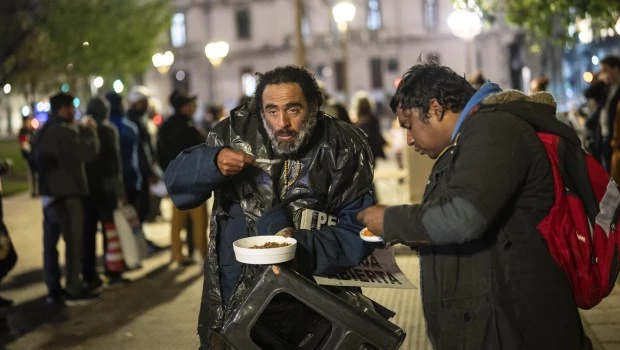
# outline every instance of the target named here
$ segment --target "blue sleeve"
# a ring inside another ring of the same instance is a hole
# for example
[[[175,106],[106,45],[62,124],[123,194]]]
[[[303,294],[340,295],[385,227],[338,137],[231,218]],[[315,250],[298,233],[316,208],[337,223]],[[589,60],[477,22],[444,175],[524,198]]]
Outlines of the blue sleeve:
[[[300,271],[314,275],[326,275],[338,273],[358,265],[379,245],[362,240],[359,235],[364,226],[356,219],[356,215],[362,210],[374,204],[372,194],[368,193],[345,205],[338,215],[338,223],[333,226],[329,226],[316,230],[296,230],[294,236],[298,243],[296,254],[297,266]]]
[[[194,208],[200,205],[210,198],[211,192],[228,178],[220,174],[216,164],[216,157],[221,147],[210,147],[205,144],[201,144],[182,151],[169,165],[166,170],[164,178],[168,193],[176,207],[183,210]]]

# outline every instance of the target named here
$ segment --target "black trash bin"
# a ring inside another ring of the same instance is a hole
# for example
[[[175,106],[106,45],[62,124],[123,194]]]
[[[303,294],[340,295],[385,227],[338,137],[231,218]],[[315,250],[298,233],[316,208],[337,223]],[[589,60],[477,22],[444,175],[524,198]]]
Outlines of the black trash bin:
[[[321,287],[287,267],[278,266],[279,273],[275,273],[270,266],[265,266],[264,271],[255,277],[255,286],[249,290],[239,304],[225,320],[221,333],[228,343],[235,348],[244,350],[259,349],[287,350],[294,349],[324,349],[328,350],[339,349],[354,350],[399,349],[406,335],[403,330],[368,308],[359,308]],[[279,323],[270,322],[277,318]],[[282,313],[289,314],[282,317]],[[272,304],[275,299],[278,303]]]

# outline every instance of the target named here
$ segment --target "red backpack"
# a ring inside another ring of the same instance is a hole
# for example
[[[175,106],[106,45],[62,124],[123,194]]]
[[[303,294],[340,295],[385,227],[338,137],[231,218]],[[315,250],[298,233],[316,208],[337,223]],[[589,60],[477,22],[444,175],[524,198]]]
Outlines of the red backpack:
[[[618,230],[620,207],[620,192],[617,185],[609,176],[603,167],[590,155],[585,153],[580,146],[573,144],[554,134],[538,132],[538,136],[544,145],[552,166],[554,182],[555,202],[549,213],[538,225],[538,229],[545,239],[554,259],[566,273],[573,291],[577,306],[583,309],[589,309],[595,306],[610,293],[614,286],[620,269],[620,240]]]

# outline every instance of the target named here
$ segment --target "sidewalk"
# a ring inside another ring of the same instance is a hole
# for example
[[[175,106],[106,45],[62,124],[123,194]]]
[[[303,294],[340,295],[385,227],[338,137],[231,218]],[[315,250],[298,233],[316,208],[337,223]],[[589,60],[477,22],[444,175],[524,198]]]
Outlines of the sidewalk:
[[[22,194],[5,200],[5,220],[19,255],[18,265],[0,286],[0,294],[15,300],[16,305],[8,318],[11,335],[0,339],[0,349],[4,343],[7,349],[198,349],[196,329],[203,280],[200,266],[194,265],[180,272],[168,270],[169,252],[164,251],[146,260],[143,268],[128,275],[134,282],[120,289],[104,291],[101,302],[89,306],[70,308],[51,307],[43,302],[46,292],[42,279],[42,238],[40,201]],[[406,330],[407,336],[401,349],[432,349],[425,335],[425,327],[421,308],[419,290],[366,289],[365,293],[371,298],[398,313],[391,321]],[[620,349],[620,286],[605,301],[592,310],[581,312],[584,324],[597,349]],[[376,184],[379,201],[386,204],[398,204],[405,200],[407,191],[406,184],[399,184],[388,166],[383,168]],[[398,264],[413,283],[419,286],[419,267],[417,257],[406,247],[400,246],[396,248]],[[166,221],[146,225],[145,231],[150,238],[160,245],[169,245],[169,226]],[[164,215],[169,211],[164,208]]]

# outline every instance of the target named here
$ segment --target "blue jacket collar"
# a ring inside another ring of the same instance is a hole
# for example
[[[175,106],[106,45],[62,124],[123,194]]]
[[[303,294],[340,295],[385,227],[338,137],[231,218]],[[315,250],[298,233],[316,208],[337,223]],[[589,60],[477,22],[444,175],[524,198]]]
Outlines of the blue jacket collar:
[[[462,124],[467,118],[474,107],[478,105],[489,95],[501,92],[503,90],[496,84],[488,81],[482,85],[482,86],[470,99],[461,113],[457,122],[454,130],[452,136],[452,141],[454,141],[456,136],[458,133]]]

